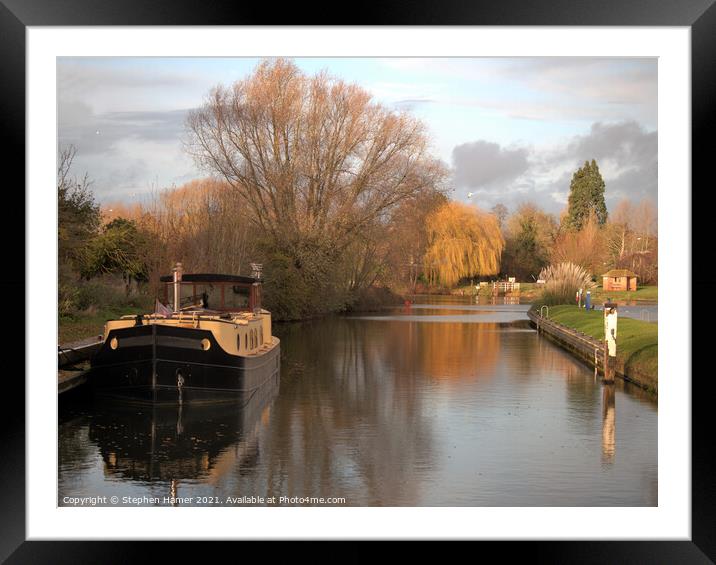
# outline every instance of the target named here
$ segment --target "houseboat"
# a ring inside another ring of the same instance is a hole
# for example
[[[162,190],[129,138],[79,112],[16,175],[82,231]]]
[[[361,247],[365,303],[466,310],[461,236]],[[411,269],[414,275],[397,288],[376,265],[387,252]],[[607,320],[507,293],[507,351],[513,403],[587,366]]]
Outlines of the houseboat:
[[[91,360],[92,372],[90,382],[98,394],[162,403],[210,402],[244,400],[278,378],[280,366],[280,340],[272,335],[271,313],[261,307],[261,293],[260,266],[254,263],[252,277],[221,274],[183,274],[181,264],[177,263],[172,275],[161,277],[162,289],[153,313],[125,316],[105,323],[103,345]]]

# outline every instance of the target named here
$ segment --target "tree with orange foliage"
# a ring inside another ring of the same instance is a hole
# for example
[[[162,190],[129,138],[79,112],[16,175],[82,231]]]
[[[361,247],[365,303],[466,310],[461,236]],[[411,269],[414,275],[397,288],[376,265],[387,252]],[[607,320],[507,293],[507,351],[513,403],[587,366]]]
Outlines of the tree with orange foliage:
[[[606,234],[600,225],[600,221],[596,213],[591,212],[579,230],[569,229],[561,229],[555,240],[550,257],[552,263],[573,263],[582,267],[594,275],[598,275],[604,270],[607,258],[606,247]]]
[[[261,62],[252,74],[228,87],[219,86],[211,91],[202,107],[189,113],[187,124],[189,134],[185,145],[199,165],[223,178],[245,201],[255,240],[261,240],[267,295],[283,300],[275,307],[279,317],[294,318],[343,308],[357,287],[374,279],[372,263],[360,259],[374,256],[374,234],[380,233],[392,211],[402,202],[427,188],[439,185],[447,174],[445,166],[429,154],[428,134],[422,122],[406,111],[395,111],[374,101],[369,91],[324,73],[306,75],[290,60],[278,59]]]
[[[429,245],[424,257],[425,268],[432,282],[439,282],[446,287],[454,286],[461,278],[497,274],[500,269],[501,254],[504,247],[504,241],[497,219],[494,214],[487,213],[474,206],[453,202],[448,202],[426,218],[426,223]]]
[[[145,229],[153,234],[160,244],[152,249],[152,263],[155,274],[165,274],[175,261],[181,261],[187,271],[204,272],[248,273],[248,262],[252,260],[253,240],[250,236],[251,226],[244,200],[227,182],[208,178],[191,181],[177,188],[161,192],[146,206],[140,223]]]
[[[252,213],[252,219],[274,243],[289,250],[301,241],[322,242],[337,251],[351,243],[356,232],[402,200],[435,183],[445,175],[444,167],[428,154],[427,134],[422,123],[407,112],[395,112],[373,101],[370,93],[360,87],[329,76],[324,72],[308,77],[289,59],[260,62],[252,75],[227,87],[214,88],[202,107],[190,113],[187,123],[189,131],[188,150],[201,165],[220,175],[243,195]]]

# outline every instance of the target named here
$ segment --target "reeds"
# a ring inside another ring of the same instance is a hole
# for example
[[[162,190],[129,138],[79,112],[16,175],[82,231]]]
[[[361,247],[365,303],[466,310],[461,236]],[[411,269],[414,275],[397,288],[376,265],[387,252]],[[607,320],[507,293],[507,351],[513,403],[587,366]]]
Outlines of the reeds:
[[[550,265],[542,269],[539,278],[545,280],[545,286],[541,296],[541,302],[548,305],[567,304],[573,304],[577,293],[580,288],[586,290],[593,288],[596,286],[591,279],[591,275],[582,267],[570,262],[562,262],[556,264]]]

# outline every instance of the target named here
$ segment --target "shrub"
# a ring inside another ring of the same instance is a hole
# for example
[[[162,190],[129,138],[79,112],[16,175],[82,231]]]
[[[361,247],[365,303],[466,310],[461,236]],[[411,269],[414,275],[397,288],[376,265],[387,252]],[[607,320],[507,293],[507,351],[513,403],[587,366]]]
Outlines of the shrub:
[[[94,281],[82,284],[78,288],[78,297],[77,306],[78,310],[86,310],[93,306],[104,308],[111,308],[121,306],[125,302],[122,289],[103,281]]]
[[[60,284],[58,288],[58,312],[60,317],[64,317],[71,316],[77,308],[79,297],[79,292],[75,286]]]
[[[392,291],[390,288],[381,286],[373,286],[362,289],[356,293],[354,302],[348,306],[347,311],[352,312],[362,312],[377,311],[387,307],[395,307],[403,304],[404,298]]]
[[[547,305],[568,304],[573,303],[576,294],[580,288],[585,290],[593,288],[597,285],[592,281],[592,276],[582,267],[573,263],[567,262],[563,262],[557,264],[551,265],[542,269],[539,278],[546,281],[541,297],[541,302]]]

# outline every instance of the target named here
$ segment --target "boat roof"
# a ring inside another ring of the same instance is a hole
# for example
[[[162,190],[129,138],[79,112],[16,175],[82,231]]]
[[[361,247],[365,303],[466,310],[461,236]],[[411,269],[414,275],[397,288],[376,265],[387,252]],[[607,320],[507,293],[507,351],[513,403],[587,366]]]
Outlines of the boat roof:
[[[260,281],[255,278],[246,276],[210,273],[199,273],[195,274],[182,274],[182,282],[222,282],[237,283],[252,284]],[[160,277],[160,282],[173,282],[173,275],[164,275]]]

